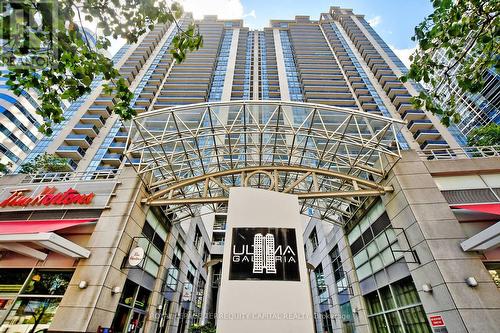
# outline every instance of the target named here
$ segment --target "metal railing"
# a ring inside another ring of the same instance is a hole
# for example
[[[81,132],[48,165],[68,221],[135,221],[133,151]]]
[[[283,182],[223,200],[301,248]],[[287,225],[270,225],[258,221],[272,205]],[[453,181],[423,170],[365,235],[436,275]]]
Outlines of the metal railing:
[[[417,152],[420,157],[427,160],[436,160],[459,159],[484,158],[493,157],[500,157],[500,146],[477,146],[475,147],[446,148],[441,148],[418,151]]]
[[[109,180],[117,178],[119,171],[118,169],[112,169],[110,170],[102,170],[79,172],[42,172],[31,174],[27,174],[21,183],[27,184],[28,183],[49,183],[53,182],[76,181],[103,180]]]

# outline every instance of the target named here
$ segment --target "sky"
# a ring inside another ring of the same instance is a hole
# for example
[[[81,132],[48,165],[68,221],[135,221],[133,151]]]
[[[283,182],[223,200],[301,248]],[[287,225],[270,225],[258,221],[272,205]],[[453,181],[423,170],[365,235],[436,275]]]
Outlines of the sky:
[[[330,6],[336,6],[353,9],[355,14],[363,14],[372,26],[408,67],[409,62],[408,58],[415,48],[415,43],[410,39],[413,34],[414,27],[432,12],[431,0],[411,0],[407,1],[395,0],[312,0],[178,0],[184,7],[185,11],[192,12],[195,18],[201,18],[205,15],[217,15],[222,19],[243,19],[247,27],[254,29],[260,29],[268,26],[271,19],[292,19],[297,15],[308,15],[313,19],[319,19],[320,13],[327,12]],[[112,53],[117,50],[120,43],[114,43]]]

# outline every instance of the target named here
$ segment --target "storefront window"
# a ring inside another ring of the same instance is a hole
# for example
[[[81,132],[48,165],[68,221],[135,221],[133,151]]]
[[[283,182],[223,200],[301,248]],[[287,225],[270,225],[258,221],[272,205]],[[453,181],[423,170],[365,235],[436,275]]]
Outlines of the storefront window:
[[[35,327],[35,331],[39,331],[49,327],[55,314],[61,299],[59,298],[18,298],[2,326],[2,332],[8,333],[29,332]]]
[[[73,272],[39,271],[35,270],[22,293],[22,294],[43,295],[63,295],[66,290],[70,280]]]
[[[365,296],[367,304],[370,323],[373,333],[389,333],[432,333],[413,282],[411,278],[405,278],[395,283],[380,289]]]
[[[371,314],[382,312],[382,309],[379,298],[378,293],[374,292],[366,296],[365,298],[367,302],[368,309],[368,313]]]
[[[150,291],[129,280],[127,280],[123,289],[122,295],[120,299],[112,326],[115,332],[137,333],[142,332],[144,326],[146,310],[147,310],[151,293]]]
[[[417,303],[419,303],[419,298],[418,293],[413,283],[409,283],[408,279],[404,279],[392,285],[393,292],[397,302],[400,307]]]
[[[489,263],[485,263],[485,265],[486,269],[487,269],[496,285],[500,288],[500,263],[498,262],[487,262]]]
[[[370,318],[370,325],[372,329],[372,332],[381,333],[389,333],[389,331],[383,315],[378,315]]]
[[[379,291],[382,301],[384,309],[387,311],[395,308],[395,303],[391,293],[391,291],[388,286],[385,287],[380,289]]]
[[[31,270],[29,269],[0,269],[0,322],[1,324],[7,315],[9,310],[13,304],[19,292],[22,288]]]
[[[424,310],[422,306],[414,307],[402,310],[401,313],[405,327],[406,333],[418,333],[429,332],[428,324]]]
[[[72,276],[73,271],[33,270],[30,275],[30,270],[24,269],[18,270],[14,269],[10,270],[1,270],[0,277],[2,294],[9,291],[13,296],[9,302],[0,302],[0,307],[9,312],[0,328],[0,332],[5,333],[23,333],[40,331],[49,327]]]
[[[396,311],[385,314],[387,318],[387,319],[391,333],[404,333],[399,319]]]

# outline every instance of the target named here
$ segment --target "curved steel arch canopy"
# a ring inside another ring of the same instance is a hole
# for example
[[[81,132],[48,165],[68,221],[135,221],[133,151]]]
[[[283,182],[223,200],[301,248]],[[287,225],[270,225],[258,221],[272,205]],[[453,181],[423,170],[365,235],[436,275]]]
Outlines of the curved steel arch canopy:
[[[196,215],[224,210],[228,200],[229,188],[235,186],[247,186],[289,193],[298,195],[301,202],[301,213],[318,216],[335,223],[342,223],[352,216],[364,197],[381,195],[393,189],[381,186],[380,182],[401,156],[396,135],[404,122],[356,110],[315,104],[278,101],[232,101],[230,102],[204,103],[168,108],[147,112],[137,116],[131,121],[126,155],[148,188],[149,196],[143,201],[150,205],[162,206],[178,220]]]

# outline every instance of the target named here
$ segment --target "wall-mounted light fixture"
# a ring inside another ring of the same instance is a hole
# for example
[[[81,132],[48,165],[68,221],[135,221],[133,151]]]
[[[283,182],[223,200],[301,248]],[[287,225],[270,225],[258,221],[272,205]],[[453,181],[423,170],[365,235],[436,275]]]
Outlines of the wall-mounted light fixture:
[[[113,287],[111,291],[111,292],[113,295],[117,294],[121,292],[121,287],[115,286],[117,287]]]
[[[422,289],[424,292],[431,293],[433,289],[431,284],[427,283],[426,283],[422,285]]]
[[[78,286],[80,289],[84,289],[87,288],[88,284],[87,281],[83,280],[79,282]]]
[[[475,277],[469,277],[465,279],[466,284],[470,287],[472,287],[472,288],[477,286],[478,284],[477,279],[476,281]]]

